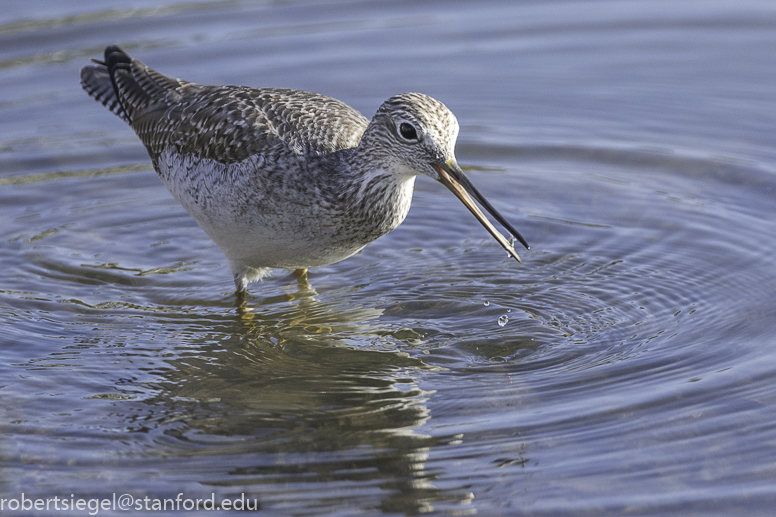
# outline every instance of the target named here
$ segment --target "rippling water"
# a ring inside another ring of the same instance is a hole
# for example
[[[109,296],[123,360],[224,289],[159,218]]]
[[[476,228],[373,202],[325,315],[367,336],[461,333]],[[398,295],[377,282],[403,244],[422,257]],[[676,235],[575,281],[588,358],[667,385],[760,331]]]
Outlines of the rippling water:
[[[776,500],[776,341],[776,147],[776,6],[765,1],[630,2],[199,2],[158,4],[150,2],[6,2],[0,16],[0,265],[0,499],[41,498],[176,498],[248,499],[270,514],[309,515],[365,513],[487,515],[770,515]],[[307,286],[281,272],[252,287],[246,311],[235,310],[231,278],[222,254],[164,189],[132,131],[79,89],[78,69],[114,42],[158,70],[198,82],[303,88],[341,98],[369,116],[386,97],[404,91],[423,91],[447,103],[462,123],[457,156],[481,191],[532,243],[522,266],[513,262],[445,188],[421,177],[409,217],[401,227],[345,262],[311,271]]]

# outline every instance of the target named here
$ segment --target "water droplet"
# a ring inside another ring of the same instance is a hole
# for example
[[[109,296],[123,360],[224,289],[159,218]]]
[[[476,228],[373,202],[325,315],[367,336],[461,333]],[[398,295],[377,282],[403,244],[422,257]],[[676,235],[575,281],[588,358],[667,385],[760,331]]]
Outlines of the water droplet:
[[[489,306],[490,304],[490,302],[486,300],[484,303],[484,306]]]
[[[510,237],[509,242],[511,247],[514,248],[515,242],[515,237],[510,234],[509,237]]]
[[[511,309],[507,309],[507,311],[508,313],[512,311]]]
[[[502,327],[505,326],[508,321],[508,317],[506,315],[502,315],[498,320],[498,324]]]

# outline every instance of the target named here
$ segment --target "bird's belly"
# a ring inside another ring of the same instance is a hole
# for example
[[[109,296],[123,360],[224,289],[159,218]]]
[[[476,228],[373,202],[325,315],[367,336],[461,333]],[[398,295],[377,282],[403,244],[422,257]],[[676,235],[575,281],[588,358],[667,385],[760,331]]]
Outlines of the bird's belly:
[[[349,257],[386,232],[381,230],[365,231],[358,221],[351,221],[348,214],[303,188],[294,188],[293,182],[273,183],[250,163],[226,165],[213,161],[163,153],[157,161],[157,171],[168,189],[200,226],[219,246],[232,263],[255,268],[306,268],[328,265]]]
[[[213,220],[212,213],[205,214],[190,211],[195,220],[219,246],[230,260],[239,264],[256,268],[272,267],[279,268],[307,268],[323,266],[340,261],[356,253],[373,239],[363,242],[359,239],[344,239],[329,228],[321,225],[314,219],[295,218],[290,224],[288,218],[257,214],[248,220],[239,217],[228,219],[229,223],[224,224],[224,219]]]

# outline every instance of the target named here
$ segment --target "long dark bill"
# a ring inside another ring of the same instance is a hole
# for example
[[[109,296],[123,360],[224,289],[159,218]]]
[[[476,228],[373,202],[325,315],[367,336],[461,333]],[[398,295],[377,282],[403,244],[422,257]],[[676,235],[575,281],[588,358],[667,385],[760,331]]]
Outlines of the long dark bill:
[[[442,183],[458,197],[477,219],[511,256],[521,263],[523,263],[512,245],[492,224],[474,202],[474,199],[484,208],[515,238],[528,249],[531,249],[526,241],[496,210],[479,192],[468,179],[455,161],[451,160],[443,164],[432,164],[439,174]]]

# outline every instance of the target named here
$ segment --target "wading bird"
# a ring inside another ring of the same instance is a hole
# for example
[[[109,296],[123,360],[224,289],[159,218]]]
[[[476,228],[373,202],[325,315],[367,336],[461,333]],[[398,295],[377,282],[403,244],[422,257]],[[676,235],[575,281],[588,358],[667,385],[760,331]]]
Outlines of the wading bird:
[[[328,265],[350,257],[371,242],[399,226],[409,211],[416,176],[421,173],[438,181],[452,191],[511,256],[521,261],[512,244],[490,223],[475,201],[494,217],[515,238],[528,249],[526,241],[471,184],[455,160],[454,149],[459,128],[455,115],[439,101],[420,93],[403,93],[387,99],[370,121],[344,102],[319,94],[291,89],[201,85],[164,75],[131,58],[117,46],[107,46],[103,60],[81,70],[81,85],[90,95],[130,125],[146,147],[155,168],[166,187],[226,255],[239,294],[273,268],[295,269],[300,276],[309,268]]]

